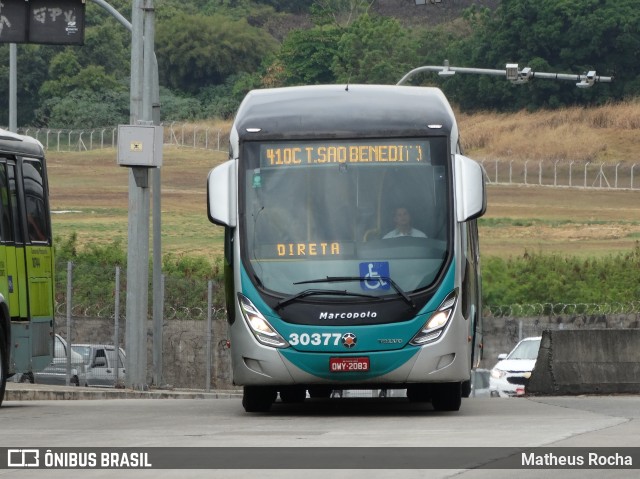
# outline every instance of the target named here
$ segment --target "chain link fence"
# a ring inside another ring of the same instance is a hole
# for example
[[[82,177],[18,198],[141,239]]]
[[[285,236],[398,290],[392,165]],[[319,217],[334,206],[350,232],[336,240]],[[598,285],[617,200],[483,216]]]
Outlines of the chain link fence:
[[[153,386],[201,390],[233,388],[229,346],[229,335],[223,299],[223,285],[214,281],[181,278],[165,274],[163,284],[164,299],[162,321],[161,378],[157,381],[152,380],[157,367],[153,361],[153,320],[151,303],[147,322],[147,367],[149,384]],[[62,264],[58,266],[56,302],[56,331],[70,344],[92,344],[113,345],[117,342],[125,351],[126,323],[126,284],[122,282],[116,295],[116,282],[117,270],[99,265],[74,264],[70,289],[66,271]],[[640,327],[640,302],[633,301],[623,304],[527,304],[484,307],[484,356],[481,366],[489,368],[494,365],[499,354],[510,351],[517,342],[524,337],[541,335],[543,330],[570,329],[623,329]],[[126,270],[118,275],[126,279]]]
[[[17,133],[33,137],[40,141],[46,151],[61,151],[78,152],[117,147],[118,135],[118,126],[93,129],[61,129],[39,128],[19,128]],[[164,136],[164,144],[174,146],[217,151],[224,151],[228,150],[229,133],[227,129],[199,125],[188,123],[166,122],[162,123]]]
[[[147,383],[155,387],[194,389],[232,389],[226,311],[222,302],[223,293],[221,285],[216,281],[163,275],[162,282],[163,311],[161,321],[161,344],[159,361],[154,364],[154,329],[152,301],[152,293],[149,294],[149,316],[146,321],[147,341]],[[126,269],[97,264],[75,263],[66,269],[62,263],[57,265],[55,309],[55,331],[75,350],[81,351],[80,345],[105,345],[122,347],[126,354]],[[94,366],[95,358],[87,358],[85,369],[90,371]],[[34,382],[52,382],[37,373]],[[113,371],[114,367],[108,363],[106,369]]]
[[[481,164],[489,184],[511,185],[509,184],[561,187],[596,188],[617,189],[640,189],[640,162],[623,162],[607,163],[586,161],[544,160],[507,161],[501,160],[482,160]]]
[[[505,160],[482,160],[481,164],[485,172],[488,184],[511,185],[534,185],[541,186],[618,189],[640,189],[640,160],[620,161],[607,163],[594,161],[540,160],[511,161]],[[86,130],[19,128],[19,133],[35,137],[43,144],[46,151],[84,151],[117,147],[117,126]],[[164,145],[218,151],[228,150],[229,134],[228,128],[220,128],[197,124],[169,121],[164,123]]]

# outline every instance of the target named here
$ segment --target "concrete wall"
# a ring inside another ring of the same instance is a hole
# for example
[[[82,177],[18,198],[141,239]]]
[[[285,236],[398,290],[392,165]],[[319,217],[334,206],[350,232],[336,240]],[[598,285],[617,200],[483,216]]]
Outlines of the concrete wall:
[[[484,352],[481,367],[490,369],[497,363],[499,354],[510,352],[521,338],[536,336],[542,336],[543,330],[556,331],[571,330],[569,331],[636,329],[640,328],[640,317],[636,314],[612,314],[607,315],[542,316],[521,318],[505,317],[494,317],[484,318]]]
[[[640,324],[636,314],[629,315],[544,317],[522,318],[484,318],[484,353],[480,366],[489,369],[495,365],[499,354],[509,352],[521,338],[531,336],[541,336],[544,330],[561,331],[613,330],[640,328]],[[171,386],[177,388],[204,389],[206,384],[206,319],[170,319],[165,321],[163,331],[163,380],[161,386]],[[211,344],[211,389],[233,389],[230,353],[226,346],[228,335],[228,326],[226,320],[219,314],[212,323],[213,330]],[[113,343],[114,326],[112,318],[91,318],[79,317],[72,320],[72,343]],[[148,361],[149,383],[151,385],[152,365],[152,323],[148,321]],[[66,330],[65,318],[57,318],[56,331],[65,337]],[[124,320],[120,326],[120,343],[124,348]]]
[[[618,330],[582,330],[544,331],[538,358],[527,388],[527,393],[537,395],[609,394],[616,393],[640,393],[640,329],[620,329]]]

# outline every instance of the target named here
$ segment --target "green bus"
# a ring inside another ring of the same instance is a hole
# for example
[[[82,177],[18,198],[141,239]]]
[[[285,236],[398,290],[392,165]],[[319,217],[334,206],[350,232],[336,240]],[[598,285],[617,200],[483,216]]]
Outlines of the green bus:
[[[0,405],[4,397],[7,379],[17,373],[28,373],[43,369],[52,361],[54,329],[54,264],[45,156],[42,144],[33,138],[0,129]]]

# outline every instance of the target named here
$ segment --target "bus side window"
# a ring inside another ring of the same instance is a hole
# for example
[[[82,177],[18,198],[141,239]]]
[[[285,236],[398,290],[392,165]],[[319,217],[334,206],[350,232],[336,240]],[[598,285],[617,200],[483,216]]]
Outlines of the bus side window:
[[[11,225],[13,233],[13,238],[16,243],[23,243],[23,236],[19,221],[18,200],[16,184],[16,173],[14,164],[7,164],[7,176],[9,188],[9,201],[11,209]]]
[[[12,236],[10,212],[9,193],[7,185],[6,165],[3,161],[0,165],[0,241],[4,242],[12,240]]]
[[[27,229],[30,241],[41,242],[46,242],[48,237],[47,232],[46,212],[44,198],[43,176],[41,171],[42,167],[41,163],[34,161],[27,161],[25,160],[23,164],[23,173],[25,196],[25,202],[27,217]]]

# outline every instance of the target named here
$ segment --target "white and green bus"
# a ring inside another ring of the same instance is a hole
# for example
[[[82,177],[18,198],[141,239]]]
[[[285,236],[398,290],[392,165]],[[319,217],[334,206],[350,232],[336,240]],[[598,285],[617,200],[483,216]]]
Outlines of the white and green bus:
[[[17,373],[28,373],[44,369],[52,360],[54,315],[54,266],[47,179],[45,156],[42,145],[35,139],[0,129],[0,405],[4,397],[7,379]]]
[[[208,182],[208,211],[211,222],[225,226],[225,281],[234,384],[244,386],[243,406],[247,412],[268,410],[279,395],[283,402],[303,401],[308,397],[329,398],[333,389],[406,389],[409,400],[431,402],[435,410],[458,410],[469,389],[470,371],[480,358],[482,334],[478,234],[476,220],[487,208],[482,166],[462,155],[456,122],[450,105],[440,89],[407,86],[327,85],[256,90],[249,93],[239,107],[230,135],[230,159],[210,172]]]

